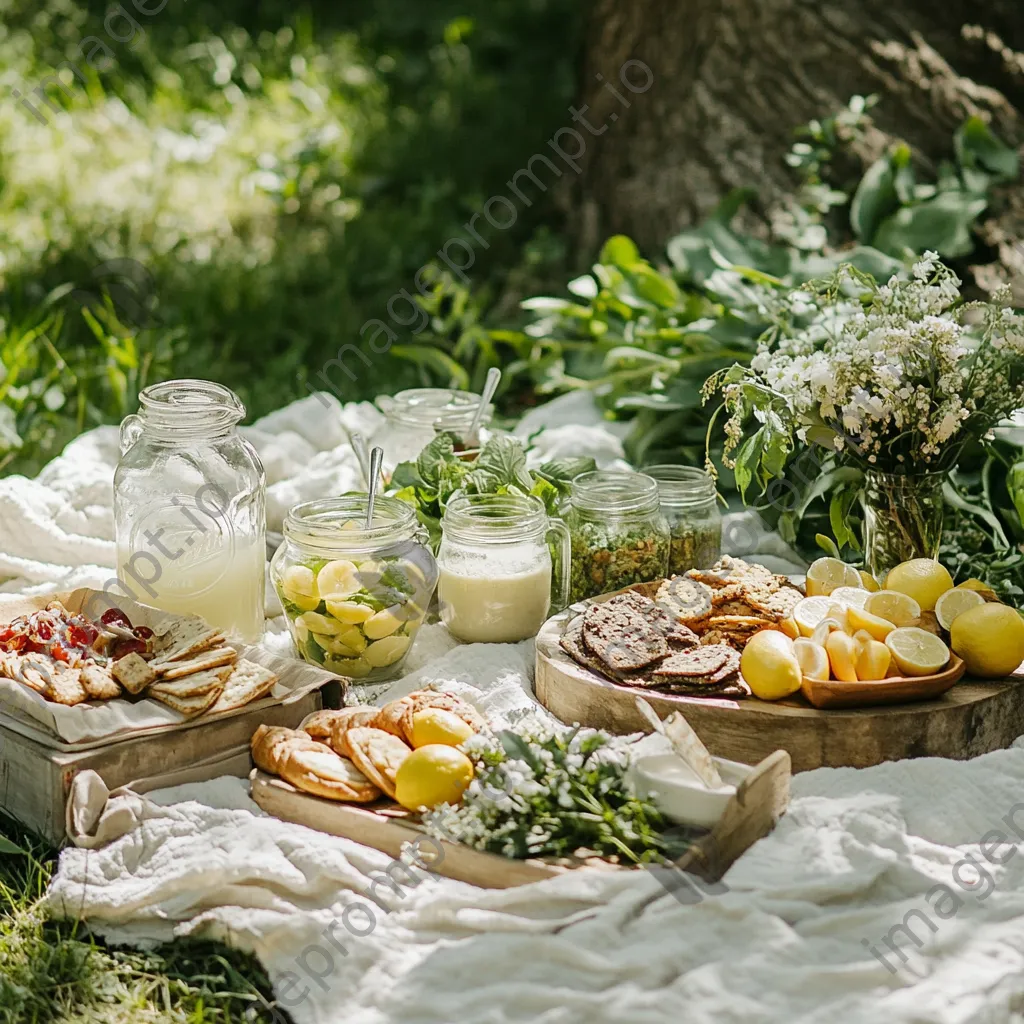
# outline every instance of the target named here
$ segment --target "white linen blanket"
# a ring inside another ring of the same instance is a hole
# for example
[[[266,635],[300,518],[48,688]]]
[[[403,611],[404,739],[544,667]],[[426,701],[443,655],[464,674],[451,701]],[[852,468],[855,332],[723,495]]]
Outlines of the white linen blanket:
[[[67,849],[46,900],[53,912],[78,917],[112,941],[148,944],[187,934],[210,934],[254,951],[267,967],[281,1003],[300,1024],[514,1024],[620,1024],[728,1024],[797,1021],[807,1024],[956,1024],[1020,1020],[1024,1003],[1024,856],[1024,746],[964,762],[919,759],[864,770],[820,770],[795,777],[792,806],[773,834],[753,847],[727,874],[725,892],[685,888],[672,895],[650,872],[579,872],[512,890],[486,891],[419,872],[417,885],[375,850],[269,818],[250,803],[244,782],[230,777],[151,794],[126,805],[122,833],[100,850]],[[108,477],[115,455],[110,431],[84,436],[36,481],[0,480],[0,573],[18,577],[11,589],[93,582],[113,564]],[[436,680],[463,693],[493,717],[513,720],[531,707],[532,646],[453,646],[439,627],[427,627],[417,644],[411,673],[393,688],[395,694]],[[257,425],[268,465],[290,443],[296,452],[319,449],[292,478],[284,454],[271,476],[277,518],[291,501],[348,486],[355,467],[337,423],[308,424],[321,403],[309,398],[302,417],[292,407]],[[622,456],[613,435],[589,423],[610,456]],[[372,409],[347,406],[340,416],[364,427]],[[564,445],[577,428],[562,424],[546,442]]]

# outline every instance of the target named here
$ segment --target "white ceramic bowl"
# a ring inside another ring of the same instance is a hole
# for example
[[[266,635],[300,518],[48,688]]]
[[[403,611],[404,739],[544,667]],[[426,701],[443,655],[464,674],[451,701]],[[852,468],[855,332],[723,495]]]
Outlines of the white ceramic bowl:
[[[712,828],[717,822],[740,782],[752,771],[751,766],[719,758],[713,758],[725,785],[717,790],[708,789],[677,754],[670,753],[641,756],[632,766],[633,780],[639,795],[651,799],[669,819],[677,823]]]

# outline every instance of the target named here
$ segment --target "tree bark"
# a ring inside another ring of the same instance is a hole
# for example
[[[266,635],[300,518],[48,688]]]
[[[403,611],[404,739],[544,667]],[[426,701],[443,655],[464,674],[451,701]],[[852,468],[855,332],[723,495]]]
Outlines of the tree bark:
[[[654,256],[677,229],[700,222],[730,189],[754,185],[759,191],[762,229],[772,208],[799,184],[784,159],[798,126],[841,110],[853,95],[880,94],[870,141],[876,156],[893,137],[906,141],[918,155],[935,163],[951,155],[953,131],[971,114],[981,115],[1003,139],[1018,146],[1024,138],[1024,55],[1024,4],[1016,0],[691,0],[595,0],[580,92],[591,125],[609,124],[606,131],[587,139],[587,150],[568,196],[580,249],[591,257],[605,236],[625,232]],[[1006,227],[994,228],[988,240],[996,247],[1022,237]],[[643,61],[654,77],[648,90],[634,93],[624,86],[643,84],[643,70],[627,61]]]

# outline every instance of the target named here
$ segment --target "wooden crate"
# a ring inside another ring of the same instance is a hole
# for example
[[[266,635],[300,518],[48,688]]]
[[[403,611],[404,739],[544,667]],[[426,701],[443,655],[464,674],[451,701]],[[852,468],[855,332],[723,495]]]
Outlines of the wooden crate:
[[[248,772],[248,762],[227,772],[218,770],[218,754],[228,763],[239,749],[246,747],[260,723],[294,728],[309,714],[323,706],[338,706],[341,690],[337,684],[328,684],[323,691],[312,691],[289,704],[258,708],[208,723],[192,722],[185,728],[129,738],[82,750],[62,745],[23,722],[0,714],[0,810],[57,846],[65,840],[65,806],[73,778],[78,772],[90,769],[98,773],[111,790],[135,780],[189,768],[202,762],[210,765],[209,779],[225,773],[245,776]]]

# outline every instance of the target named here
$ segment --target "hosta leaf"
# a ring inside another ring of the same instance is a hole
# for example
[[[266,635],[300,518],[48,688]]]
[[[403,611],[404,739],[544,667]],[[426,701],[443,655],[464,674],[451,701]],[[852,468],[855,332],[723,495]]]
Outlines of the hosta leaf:
[[[981,168],[1000,181],[1014,181],[1019,177],[1020,165],[1018,153],[1001,141],[979,117],[971,116],[955,135],[955,147],[958,159],[964,168]]]
[[[897,169],[909,163],[910,150],[905,145],[896,148],[893,152],[882,157],[869,167],[861,181],[851,203],[850,218],[852,228],[859,239],[867,244],[871,243],[879,226],[887,217],[900,207],[900,200],[895,184]]]
[[[945,192],[926,202],[902,208],[882,223],[874,239],[875,248],[894,256],[903,257],[908,253],[919,254],[932,249],[947,258],[958,258],[969,254],[975,248],[970,229],[988,206],[988,199],[964,192]]]

